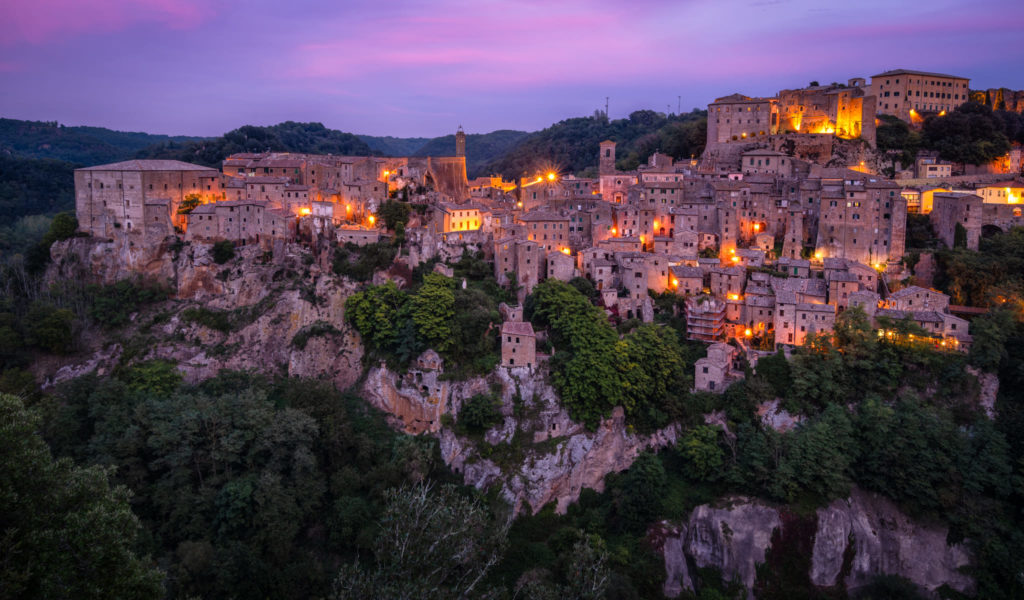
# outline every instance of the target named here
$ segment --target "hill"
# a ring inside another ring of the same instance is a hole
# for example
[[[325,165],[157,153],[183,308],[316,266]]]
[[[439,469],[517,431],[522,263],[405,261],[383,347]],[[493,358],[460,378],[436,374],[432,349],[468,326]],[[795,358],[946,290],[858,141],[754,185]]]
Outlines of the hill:
[[[99,127],[75,126],[64,126],[55,121],[43,122],[0,118],[0,153],[25,158],[52,159],[85,165],[92,165],[123,160],[131,157],[140,150],[153,144],[170,143],[181,143],[201,139],[196,137],[158,135],[139,132],[122,132]]]
[[[485,134],[466,134],[466,145],[467,171],[470,178],[490,174],[487,165],[501,158],[513,148],[519,142],[531,134],[527,132],[511,130],[499,130]],[[449,156],[453,154],[455,146],[455,134],[433,138],[413,155],[418,156]]]
[[[422,147],[434,139],[421,137],[411,138],[401,138],[390,136],[380,136],[357,135],[357,137],[368,145],[374,152],[382,155],[399,157],[404,156],[412,156]]]
[[[481,171],[515,177],[551,165],[563,170],[580,173],[590,168],[596,168],[599,143],[607,139],[617,142],[618,168],[625,170],[632,169],[658,151],[680,158],[698,155],[703,151],[706,134],[706,112],[697,110],[681,115],[668,115],[648,110],[633,112],[628,118],[609,121],[602,113],[593,116],[567,119],[521,139],[503,155],[481,167]]]
[[[352,134],[326,128],[323,124],[314,122],[306,123],[289,121],[271,126],[243,126],[219,137],[183,143],[170,141],[145,148],[136,154],[135,158],[152,159],[173,159],[218,168],[225,157],[237,152],[261,152],[268,151],[347,155],[374,155],[373,151],[363,140]]]

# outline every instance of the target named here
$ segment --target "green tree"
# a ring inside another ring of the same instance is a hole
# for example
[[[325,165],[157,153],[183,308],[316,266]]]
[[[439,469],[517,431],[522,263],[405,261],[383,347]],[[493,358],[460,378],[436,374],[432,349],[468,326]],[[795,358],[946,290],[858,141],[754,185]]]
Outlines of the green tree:
[[[58,309],[48,304],[41,302],[36,302],[31,307],[27,315],[28,327],[26,341],[30,344],[54,354],[65,354],[71,350],[73,342],[73,334],[72,327],[74,319],[73,313],[67,309]]]
[[[67,459],[54,460],[44,441],[35,433],[39,426],[38,416],[26,410],[17,398],[0,394],[0,532],[0,598],[58,598],[162,598],[162,573],[147,560],[136,555],[133,550],[140,524],[129,507],[129,492],[125,487],[110,487],[107,473],[99,467],[77,468]]]
[[[714,426],[701,425],[689,431],[679,442],[677,447],[680,454],[684,458],[686,471],[697,481],[712,481],[720,477],[725,457],[724,452],[719,443],[720,427]]]
[[[410,204],[395,200],[389,200],[382,204],[378,211],[377,215],[383,222],[387,229],[394,231],[400,226],[404,227],[408,223],[410,211]]]
[[[971,324],[971,332],[973,341],[969,354],[969,361],[974,366],[987,371],[995,371],[1008,356],[1006,343],[1013,331],[1014,325],[1013,314],[1005,308],[997,307],[973,320]]]
[[[130,390],[161,397],[168,396],[177,390],[182,380],[182,375],[173,362],[160,359],[154,359],[136,365],[130,368],[124,373],[123,378]]]
[[[501,422],[502,418],[500,410],[500,401],[491,395],[481,394],[476,394],[464,402],[458,414],[457,422],[459,427],[470,433],[481,433]]]
[[[1010,142],[1003,130],[1004,124],[994,116],[991,109],[984,105],[973,102],[966,102],[944,116],[934,116],[926,119],[923,128],[924,146],[939,151],[941,157],[950,161],[966,164],[981,165],[1007,153],[1010,149]]]
[[[416,326],[418,333],[426,343],[439,352],[447,351],[452,342],[452,321],[455,315],[454,280],[439,274],[433,273],[425,275],[423,284],[410,301],[412,319]]]
[[[345,304],[345,317],[348,322],[352,323],[370,346],[381,350],[389,350],[394,347],[402,326],[404,310],[410,298],[399,289],[392,280],[380,286],[373,286],[364,291],[355,293],[347,298]]]

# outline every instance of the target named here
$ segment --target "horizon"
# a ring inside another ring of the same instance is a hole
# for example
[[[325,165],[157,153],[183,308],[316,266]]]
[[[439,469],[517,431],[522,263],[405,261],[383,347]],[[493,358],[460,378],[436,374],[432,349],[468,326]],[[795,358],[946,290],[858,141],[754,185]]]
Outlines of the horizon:
[[[592,115],[610,97],[609,119],[620,119],[639,109],[683,114],[725,95],[772,96],[782,89],[805,87],[811,80],[843,82],[896,68],[948,73],[971,78],[971,89],[1024,88],[1024,73],[1007,67],[1024,61],[1024,5],[1010,0],[994,0],[981,15],[974,2],[942,0],[924,9],[871,0],[858,6],[820,6],[811,0],[733,0],[723,2],[644,0],[626,8],[608,0],[591,3],[575,0],[552,5],[533,0],[499,0],[483,3],[443,0],[431,4],[402,0],[386,11],[362,1],[339,6],[314,0],[296,8],[261,2],[174,0],[41,0],[29,6],[3,0],[0,41],[0,114],[10,118],[168,135],[215,137],[244,125],[270,125],[286,121],[319,122],[332,129],[376,137],[433,138],[451,134],[461,125],[469,135],[500,130],[537,131],[565,119]]]

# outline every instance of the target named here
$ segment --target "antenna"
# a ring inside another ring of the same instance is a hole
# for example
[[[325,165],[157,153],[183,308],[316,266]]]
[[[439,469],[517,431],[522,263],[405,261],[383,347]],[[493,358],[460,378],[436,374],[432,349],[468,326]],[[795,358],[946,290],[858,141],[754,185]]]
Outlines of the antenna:
[[[610,120],[609,117],[609,97],[606,96],[606,105],[605,112],[606,120]]]

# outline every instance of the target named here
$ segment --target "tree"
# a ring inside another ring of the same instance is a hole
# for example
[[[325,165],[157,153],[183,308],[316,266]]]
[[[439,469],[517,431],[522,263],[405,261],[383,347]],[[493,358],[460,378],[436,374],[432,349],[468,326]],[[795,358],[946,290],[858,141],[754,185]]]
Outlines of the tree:
[[[455,300],[453,280],[440,274],[432,273],[425,276],[423,285],[410,301],[412,319],[416,326],[417,332],[425,342],[439,352],[447,351],[452,341],[452,333],[451,324],[455,314],[454,306]]]
[[[393,281],[388,281],[384,285],[371,287],[364,291],[355,293],[347,298],[345,304],[345,319],[354,325],[368,345],[379,350],[389,350],[394,347],[404,320],[403,316],[409,297],[399,289]]]
[[[658,456],[648,451],[640,453],[624,476],[615,492],[614,505],[620,528],[625,531],[641,531],[661,513],[663,496],[667,483],[667,476],[663,465]]]
[[[924,146],[939,151],[941,158],[964,164],[981,165],[1007,153],[1010,149],[1010,142],[1003,130],[1004,123],[994,116],[991,109],[984,105],[973,102],[966,102],[944,116],[932,116],[925,120],[923,128]]]
[[[895,164],[898,159],[904,168],[913,163],[921,144],[921,138],[919,134],[911,129],[908,123],[892,115],[878,115],[880,123],[876,128],[876,148],[891,158],[893,171],[895,168]]]
[[[487,589],[484,582],[487,575],[500,559],[506,544],[508,523],[494,523],[480,502],[458,494],[454,486],[421,484],[385,492],[388,502],[380,521],[380,529],[373,548],[375,561],[371,564],[356,562],[342,568],[335,582],[332,598],[339,600],[370,598],[391,599],[415,598],[419,599],[478,598],[496,597],[496,590]]]
[[[394,200],[387,200],[379,209],[377,215],[383,222],[387,229],[394,231],[400,226],[404,228],[409,219],[410,207],[408,203]]]
[[[501,422],[500,401],[493,396],[482,394],[477,394],[466,400],[458,414],[457,424],[466,431],[472,433],[481,433]]]
[[[679,442],[677,447],[680,455],[684,458],[687,472],[698,481],[712,481],[718,478],[724,462],[724,453],[719,444],[720,427],[714,426],[701,425],[689,431]]]
[[[39,426],[39,416],[25,409],[19,399],[0,394],[0,533],[0,598],[68,598],[163,598],[162,573],[147,560],[139,557],[132,550],[140,525],[129,506],[127,488],[109,486],[107,472],[100,467],[78,468],[68,459],[54,460],[44,441],[35,432]]]
[[[1006,348],[1006,343],[1013,331],[1014,321],[1013,314],[1005,308],[997,307],[972,321],[971,328],[973,343],[969,352],[969,361],[974,366],[990,372],[995,371],[1008,356]]]
[[[74,314],[69,309],[58,309],[48,304],[41,302],[35,302],[30,309],[27,318],[29,323],[26,342],[54,354],[65,354],[71,350],[73,339],[72,325],[74,320]]]

